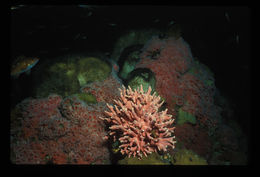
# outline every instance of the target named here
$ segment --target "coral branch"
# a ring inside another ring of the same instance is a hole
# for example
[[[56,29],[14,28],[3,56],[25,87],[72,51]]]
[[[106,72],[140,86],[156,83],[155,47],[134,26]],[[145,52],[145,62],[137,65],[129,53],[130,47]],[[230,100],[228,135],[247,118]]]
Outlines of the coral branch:
[[[132,90],[131,87],[119,89],[120,93],[120,100],[116,100],[114,101],[116,105],[114,107],[107,105],[110,111],[105,113],[108,117],[100,119],[105,120],[110,124],[110,130],[109,135],[113,137],[114,140],[118,139],[122,143],[119,147],[122,154],[126,154],[129,157],[137,155],[140,159],[148,154],[162,150],[166,151],[168,147],[174,148],[175,143],[173,133],[174,133],[174,129],[173,125],[175,118],[168,114],[167,113],[167,109],[161,112],[158,111],[163,102],[159,96],[151,95],[152,90],[150,86],[148,90],[145,94],[142,85],[138,89]]]

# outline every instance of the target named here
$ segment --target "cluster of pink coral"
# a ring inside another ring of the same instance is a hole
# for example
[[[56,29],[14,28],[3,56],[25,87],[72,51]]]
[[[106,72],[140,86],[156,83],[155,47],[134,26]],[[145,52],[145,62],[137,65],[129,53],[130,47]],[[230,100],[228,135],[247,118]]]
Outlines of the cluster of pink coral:
[[[176,106],[178,107],[182,106],[182,109],[194,115],[207,126],[213,126],[216,122],[216,118],[220,112],[219,108],[214,105],[214,101],[213,99],[215,91],[214,78],[207,72],[205,68],[201,65],[194,61],[188,44],[181,38],[178,39],[172,38],[161,39],[155,36],[146,43],[140,56],[141,60],[136,66],[136,68],[148,68],[155,73],[156,81],[156,90],[166,101],[169,114],[176,115]]]
[[[109,152],[102,137],[106,135],[104,128],[104,123],[97,117],[102,116],[106,107],[101,103],[90,106],[86,105],[75,97],[69,97],[63,100],[59,95],[52,95],[47,98],[39,99],[27,99],[16,106],[20,108],[21,115],[16,119],[20,119],[20,126],[11,126],[11,132],[17,132],[11,135],[11,143],[12,161],[17,164],[44,164],[49,162],[57,164],[92,164],[90,163],[100,164],[109,163]]]
[[[112,136],[114,141],[119,140],[121,144],[119,147],[122,154],[126,154],[130,157],[133,156],[137,156],[140,160],[144,154],[145,155],[162,150],[166,151],[168,147],[174,148],[175,143],[173,134],[175,127],[172,126],[174,119],[171,115],[167,114],[167,110],[160,112],[157,110],[162,106],[163,102],[160,97],[155,95],[155,93],[151,96],[151,86],[146,93],[144,93],[142,85],[141,87],[133,91],[129,86],[126,90],[124,86],[122,90],[120,89],[120,100],[114,100],[115,104],[114,107],[108,104],[107,105],[110,111],[111,112],[106,111],[107,117],[101,119],[105,120],[112,126],[108,127],[110,128],[109,135]]]

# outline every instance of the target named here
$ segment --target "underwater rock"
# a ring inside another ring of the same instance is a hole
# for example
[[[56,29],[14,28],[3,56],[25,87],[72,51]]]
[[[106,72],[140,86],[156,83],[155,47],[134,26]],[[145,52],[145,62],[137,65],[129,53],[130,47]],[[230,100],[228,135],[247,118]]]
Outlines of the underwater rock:
[[[112,58],[116,61],[118,61],[120,56],[122,52],[126,47],[138,44],[145,44],[147,40],[148,40],[154,35],[158,35],[162,32],[160,30],[156,29],[142,29],[140,30],[129,30],[123,33],[118,39],[115,43],[113,49],[114,47],[111,57]]]
[[[196,117],[193,115],[189,113],[184,111],[180,108],[178,111],[177,121],[177,125],[181,125],[187,122],[191,123],[192,124],[196,124]]]
[[[128,74],[135,69],[135,66],[140,59],[139,56],[141,52],[141,47],[142,49],[143,45],[137,44],[138,45],[133,45],[125,48],[120,56],[119,61],[118,60],[120,70],[119,71],[119,77],[122,79],[126,79],[128,78]]]
[[[213,153],[211,159],[208,160],[209,165],[247,165],[248,163],[248,157],[246,153],[239,151],[225,150],[227,151],[217,151]]]
[[[221,94],[219,89],[217,89],[216,92],[214,102],[215,100],[215,104],[222,108],[222,110],[221,115],[224,121],[228,121],[226,122],[232,121],[232,119],[235,119],[235,114],[234,110],[236,106],[234,102],[232,102],[230,98],[226,95],[224,96],[222,93]]]
[[[109,77],[102,81],[97,81],[86,85],[81,88],[81,92],[84,93],[89,93],[95,96],[97,102],[103,102],[111,104],[114,103],[113,100],[118,98],[120,96],[118,88],[120,88],[122,85],[116,78],[111,75]]]
[[[223,149],[227,149],[232,150],[234,151],[239,149],[239,144],[238,137],[236,133],[230,126],[223,124],[217,129],[216,134],[216,136],[221,145]]]
[[[171,163],[166,163],[168,162],[162,160],[160,155],[157,153],[153,153],[151,154],[146,157],[144,157],[140,160],[139,161],[138,157],[132,157],[130,158],[126,157],[123,159],[118,161],[118,164],[121,165],[168,165]]]
[[[186,72],[195,76],[201,80],[205,85],[207,88],[208,86],[210,90],[211,88],[214,92],[215,94],[216,88],[214,87],[215,83],[214,74],[209,67],[199,61],[198,59],[194,58],[194,61],[192,65],[188,71]]]
[[[78,68],[77,77],[81,87],[88,83],[96,81],[100,81],[103,80],[108,77],[111,72],[111,68],[107,63],[103,61],[98,58],[92,57],[84,57],[86,58],[81,58],[77,63],[77,70]]]
[[[152,94],[155,90],[156,80],[154,75],[151,70],[150,70],[146,68],[140,68],[133,70],[130,74],[129,72],[129,77],[126,85],[131,87],[133,90],[136,89],[142,85],[145,92],[147,92],[148,89],[150,85],[152,89]]]
[[[164,98],[170,114],[176,115],[179,108],[188,113],[196,117],[197,123],[211,130],[216,128],[217,124],[221,118],[221,113],[222,109],[218,106],[214,104],[214,98],[216,90],[214,75],[207,66],[202,64],[193,58],[189,45],[184,41],[182,37],[176,39],[172,37],[166,38],[164,39],[154,35],[144,46],[140,55],[141,60],[137,63],[136,68],[149,68],[154,73],[156,80],[156,91]]]
[[[177,142],[181,142],[184,146],[185,148],[193,151],[199,155],[207,159],[212,150],[212,145],[211,140],[209,136],[207,131],[199,127],[200,126],[193,125],[189,123],[185,123],[181,125],[176,125],[175,134],[177,141]]]
[[[173,155],[172,160],[172,164],[175,165],[208,165],[207,161],[203,158],[201,157],[197,154],[190,150],[185,149],[181,149],[183,150],[180,150]]]
[[[64,97],[74,94],[79,92],[81,87],[89,83],[96,81],[102,81],[110,75],[111,71],[111,66],[106,62],[98,58],[94,57],[89,57],[79,56],[68,56],[62,57],[58,59],[53,63],[47,63],[42,66],[42,70],[39,74],[34,76],[34,80],[37,86],[35,87],[34,94],[38,97],[46,97],[50,93],[56,93]]]
[[[78,93],[74,95],[76,96],[76,97],[82,101],[83,101],[88,104],[93,104],[97,103],[96,97],[92,94],[90,93]]]
[[[63,57],[59,58],[52,61],[56,61],[52,63],[48,62],[42,62],[42,65],[40,66],[39,73],[34,74],[33,80],[35,84],[35,89],[33,90],[33,94],[37,97],[45,97],[49,95],[51,93],[56,93],[64,97],[64,96],[68,96],[74,93],[78,92],[78,91],[80,87],[79,83],[75,77],[76,69],[76,64],[71,58],[71,62],[69,57],[65,58],[66,57]]]
[[[161,39],[157,36],[153,36],[144,46],[140,55],[141,60],[136,66],[136,68],[148,68],[155,74],[156,80],[156,90],[161,96],[165,98],[168,106],[168,109],[171,114],[175,114],[174,109],[175,104],[173,102],[173,96],[183,96],[184,89],[181,86],[180,80],[181,78],[180,76],[186,72],[189,68],[193,60],[189,47],[181,37],[177,40],[172,38],[166,39]]]
[[[19,116],[21,117],[19,125],[12,123],[11,128],[11,161],[15,164],[87,164],[109,164],[109,150],[104,144],[103,138],[106,134],[104,122],[97,118],[101,116],[106,109],[105,103],[100,103],[88,105],[86,104],[75,96],[63,99],[58,95],[50,95],[49,97],[40,99],[34,99],[30,98],[26,99],[16,106],[21,110]],[[17,115],[14,111],[13,115]]]

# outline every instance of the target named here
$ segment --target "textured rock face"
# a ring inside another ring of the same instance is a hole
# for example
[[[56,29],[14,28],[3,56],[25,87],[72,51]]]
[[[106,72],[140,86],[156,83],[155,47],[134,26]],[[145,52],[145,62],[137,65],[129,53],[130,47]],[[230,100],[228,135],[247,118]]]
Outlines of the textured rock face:
[[[51,93],[56,93],[64,97],[73,94],[77,93],[81,88],[87,84],[98,81],[101,81],[105,79],[109,76],[111,72],[111,68],[109,64],[99,58],[95,57],[90,57],[80,56],[65,56],[56,61],[54,57],[54,62],[41,67],[39,74],[34,76],[34,82],[39,84],[34,91],[36,96],[43,97],[47,97]]]
[[[106,134],[104,127],[104,123],[97,118],[103,115],[103,113],[106,108],[103,103],[88,105],[74,96],[63,99],[57,95],[51,95],[47,98],[39,99],[27,99],[20,103],[18,106],[20,110],[20,127],[16,124],[12,123],[11,130],[11,150],[12,154],[11,159],[14,164],[44,164],[48,163],[61,164],[100,164],[109,163],[109,153],[108,149],[104,144],[103,138]]]

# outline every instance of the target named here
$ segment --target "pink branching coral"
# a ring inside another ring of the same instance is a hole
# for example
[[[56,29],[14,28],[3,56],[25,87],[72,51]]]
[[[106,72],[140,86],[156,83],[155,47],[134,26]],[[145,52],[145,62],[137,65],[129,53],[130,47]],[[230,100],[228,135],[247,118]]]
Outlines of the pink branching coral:
[[[144,93],[142,85],[141,87],[133,91],[131,87],[120,89],[120,100],[113,100],[116,104],[114,107],[108,104],[107,105],[110,111],[111,112],[105,111],[105,112],[108,117],[104,118],[100,118],[111,124],[109,133],[113,138],[114,141],[118,139],[122,145],[119,146],[121,154],[127,154],[130,158],[133,154],[134,158],[136,155],[141,159],[143,153],[145,156],[153,152],[157,152],[161,150],[166,151],[168,146],[174,148],[175,140],[174,142],[175,136],[173,136],[175,127],[172,126],[174,119],[171,115],[167,114],[167,109],[163,111],[159,112],[158,109],[162,106],[163,102],[160,97],[155,95],[155,92],[152,96],[151,93],[152,90],[150,86],[147,92],[148,93]]]

